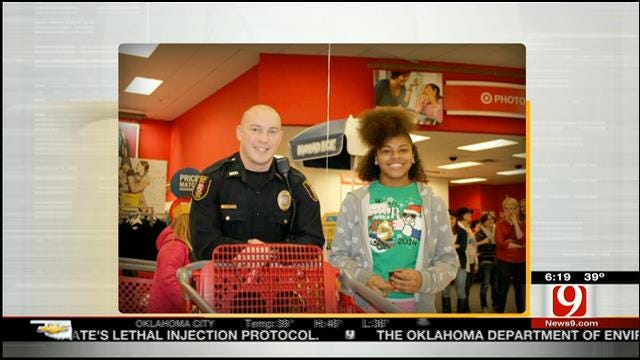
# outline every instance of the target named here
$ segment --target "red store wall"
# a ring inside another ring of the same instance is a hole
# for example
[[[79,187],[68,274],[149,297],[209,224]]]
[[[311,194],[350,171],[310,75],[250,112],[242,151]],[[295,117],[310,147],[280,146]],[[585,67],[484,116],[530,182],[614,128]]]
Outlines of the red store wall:
[[[192,167],[202,170],[216,161],[237,151],[238,143],[235,134],[235,129],[244,111],[253,104],[260,103],[270,104],[280,112],[284,125],[312,125],[327,120],[327,57],[321,56],[262,54],[258,64],[195,106],[172,122],[141,120],[140,157],[169,160],[168,177],[182,167]],[[345,118],[350,114],[357,115],[364,110],[373,107],[373,70],[371,64],[389,60],[347,57],[331,57],[331,66],[329,119]],[[469,116],[445,116],[443,125],[429,128],[435,131],[470,132],[525,135],[525,121],[518,119]],[[482,66],[442,64],[430,63],[453,69],[465,69],[474,73],[455,71],[443,71],[443,82],[450,80],[471,80],[508,82],[525,84],[524,71]],[[491,196],[467,190],[455,190],[449,197],[475,199],[471,206],[495,206],[496,200],[490,200]],[[508,70],[523,76],[503,77],[485,74],[492,72],[487,70]]]
[[[202,171],[217,161],[237,151],[239,146],[236,136],[236,128],[245,110],[252,105],[258,102],[258,86],[259,66],[255,66],[179,117],[174,122],[173,130],[171,134],[171,150],[169,166],[170,175],[185,167],[192,167]],[[169,200],[173,199],[173,195],[169,195]]]
[[[481,215],[483,211],[495,211],[497,216],[502,210],[502,202],[507,195],[519,200],[526,197],[526,183],[518,183],[506,185],[478,185],[480,184],[461,186],[449,187],[449,208],[455,210],[465,206],[474,210],[473,219],[478,219]]]
[[[172,124],[171,122],[151,119],[138,120],[130,119],[119,119],[119,121],[126,122],[136,123],[140,125],[139,145],[139,152],[138,157],[148,159],[164,160],[168,161],[170,152]]]
[[[313,56],[270,54],[262,54],[260,58],[260,83],[259,102],[270,104],[279,111],[283,119],[283,124],[308,126],[327,120],[327,59],[323,56]],[[330,99],[329,120],[345,118],[351,114],[356,116],[364,110],[373,107],[373,70],[368,65],[378,63],[380,59],[346,57],[332,57],[331,62]],[[449,116],[444,113],[444,121],[442,125],[428,128],[429,130],[440,131],[490,133],[525,135],[525,122],[521,119],[474,116]],[[524,72],[513,69],[470,65],[457,65],[458,71],[442,71],[444,84],[448,80],[491,81],[525,84]],[[503,77],[485,74],[489,70],[520,73],[522,76]],[[452,64],[437,63],[428,64],[450,69]],[[392,63],[409,64],[396,61]]]

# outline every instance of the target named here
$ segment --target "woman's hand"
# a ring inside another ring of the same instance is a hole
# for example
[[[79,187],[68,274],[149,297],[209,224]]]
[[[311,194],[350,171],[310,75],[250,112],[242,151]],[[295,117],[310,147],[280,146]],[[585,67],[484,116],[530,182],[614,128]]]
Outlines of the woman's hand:
[[[406,293],[414,293],[418,292],[422,285],[422,277],[421,273],[415,270],[411,269],[400,270],[394,271],[390,281],[395,290]]]
[[[372,275],[367,282],[367,286],[375,291],[384,297],[388,297],[387,296],[389,292],[394,290],[393,286],[385,281],[385,280],[378,275]]]
[[[513,241],[508,241],[507,244],[507,249],[513,249],[520,248],[524,248],[524,246],[518,244]]]

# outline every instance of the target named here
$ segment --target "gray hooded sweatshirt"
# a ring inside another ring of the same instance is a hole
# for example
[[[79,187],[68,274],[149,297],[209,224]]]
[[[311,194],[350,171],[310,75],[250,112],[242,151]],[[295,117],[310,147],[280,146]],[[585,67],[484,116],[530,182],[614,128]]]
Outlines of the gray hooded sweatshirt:
[[[421,237],[415,269],[422,274],[422,286],[415,295],[418,313],[435,313],[434,295],[441,291],[455,278],[457,271],[460,266],[451,232],[448,211],[442,200],[426,184],[418,183],[418,188],[422,201],[424,225]],[[349,193],[344,200],[338,217],[335,235],[328,258],[333,265],[347,272],[355,279],[361,283],[366,285],[370,277],[374,276],[372,254],[369,242],[367,211],[370,199],[369,188],[365,186]],[[356,296],[356,302],[363,306],[362,299]],[[348,293],[350,289],[342,289]]]

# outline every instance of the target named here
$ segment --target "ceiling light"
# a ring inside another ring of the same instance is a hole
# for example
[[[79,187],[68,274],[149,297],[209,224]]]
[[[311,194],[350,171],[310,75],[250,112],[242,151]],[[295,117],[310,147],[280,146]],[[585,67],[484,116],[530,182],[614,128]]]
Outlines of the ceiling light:
[[[526,158],[526,153],[517,153],[519,154],[515,154],[511,155],[514,157],[521,158]]]
[[[138,57],[149,58],[159,45],[157,44],[122,44],[119,48],[119,53]]]
[[[125,91],[125,92],[138,94],[149,95],[155,91],[163,82],[162,80],[153,79],[141,77],[135,77],[133,81],[129,84]]]
[[[450,170],[457,169],[482,165],[482,163],[470,161],[466,161],[468,162],[463,162],[450,164],[437,166],[437,168]]]
[[[414,134],[410,134],[410,137],[413,143],[417,143],[417,142],[430,139],[430,137],[421,135]]]
[[[512,145],[518,144],[517,142],[509,140],[501,139],[494,140],[473,144],[457,147],[457,149],[469,151],[478,151],[496,148]]]
[[[458,184],[463,184],[477,182],[482,182],[488,180],[485,178],[481,178],[477,177],[475,178],[470,178],[464,179],[452,180],[449,182],[453,183]]]
[[[504,171],[497,172],[498,175],[502,175],[509,176],[514,175],[525,174],[526,173],[526,169],[518,169],[514,170]]]

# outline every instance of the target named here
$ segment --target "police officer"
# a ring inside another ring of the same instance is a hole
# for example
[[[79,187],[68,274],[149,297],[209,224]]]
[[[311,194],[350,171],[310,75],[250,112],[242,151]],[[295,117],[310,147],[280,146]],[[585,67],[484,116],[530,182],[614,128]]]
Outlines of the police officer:
[[[198,260],[211,259],[213,248],[223,244],[290,243],[315,245],[322,247],[324,243],[318,198],[308,181],[302,173],[294,169],[290,169],[287,175],[288,163],[278,169],[274,155],[282,139],[282,134],[280,117],[274,109],[266,105],[255,105],[244,113],[241,124],[236,128],[236,135],[240,143],[240,151],[216,163],[203,171],[193,191],[193,198],[190,216],[192,242],[195,255]]]

